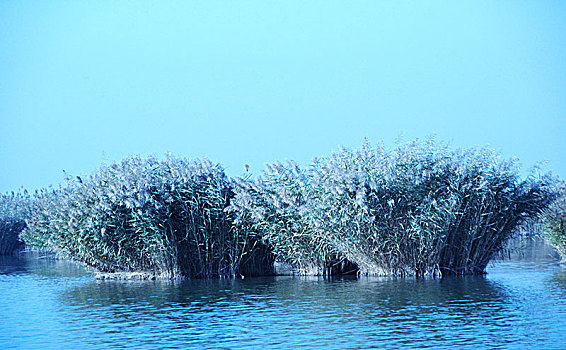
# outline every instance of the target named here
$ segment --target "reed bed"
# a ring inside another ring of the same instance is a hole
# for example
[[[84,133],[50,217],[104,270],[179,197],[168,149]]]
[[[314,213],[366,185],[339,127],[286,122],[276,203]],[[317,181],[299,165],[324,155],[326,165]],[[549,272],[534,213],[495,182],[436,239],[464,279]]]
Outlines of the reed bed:
[[[564,262],[566,259],[566,184],[563,182],[557,185],[558,198],[552,205],[543,212],[542,218],[545,228],[545,236],[548,242],[558,250]]]
[[[0,218],[0,255],[11,255],[16,251],[23,248],[24,244],[22,240],[19,239],[19,235],[22,230],[26,227],[26,222],[20,219],[8,218]]]
[[[564,249],[564,206],[550,205],[556,196],[556,181],[547,176],[533,175],[521,180],[516,162],[504,159],[488,149],[451,149],[445,144],[430,139],[401,144],[392,150],[365,142],[360,149],[342,149],[329,157],[315,160],[306,168],[292,162],[270,164],[262,175],[256,178],[228,178],[221,167],[206,161],[193,161],[169,156],[163,159],[131,157],[102,168],[87,178],[68,178],[60,188],[38,191],[27,204],[25,216],[27,227],[20,236],[28,245],[51,250],[91,266],[107,278],[128,275],[175,278],[223,278],[274,274],[274,259],[291,264],[296,274],[313,275],[357,274],[387,276],[429,276],[483,274],[488,263],[525,224],[538,217],[541,211],[561,210],[561,224],[553,224],[555,246]]]
[[[9,255],[24,247],[24,243],[19,237],[20,232],[26,227],[26,219],[30,216],[31,210],[31,198],[27,192],[28,191],[21,191],[16,193],[12,192],[4,194],[0,194],[0,255]]]
[[[118,163],[103,167],[88,178],[68,178],[65,185],[56,190],[43,191],[36,196],[33,213],[22,236],[30,244],[55,251],[91,266],[101,273],[126,272],[149,272],[153,277],[221,278],[245,275],[264,275],[272,272],[271,254],[263,244],[240,225],[235,225],[230,215],[225,209],[230,203],[232,195],[231,184],[221,167],[206,160],[197,161],[168,157],[162,161],[152,158],[129,157]]]
[[[326,159],[316,160],[306,169],[302,169],[294,162],[271,164],[261,178],[254,181],[239,181],[230,209],[272,248],[277,258],[293,265],[298,273],[327,275],[354,272],[365,275],[423,276],[478,274],[485,273],[486,264],[500,250],[520,225],[535,217],[553,201],[552,180],[547,176],[532,176],[525,180],[519,179],[516,162],[505,160],[487,149],[471,150],[452,150],[442,143],[428,140],[402,144],[390,152],[380,145],[373,147],[367,142],[358,150],[343,149]]]

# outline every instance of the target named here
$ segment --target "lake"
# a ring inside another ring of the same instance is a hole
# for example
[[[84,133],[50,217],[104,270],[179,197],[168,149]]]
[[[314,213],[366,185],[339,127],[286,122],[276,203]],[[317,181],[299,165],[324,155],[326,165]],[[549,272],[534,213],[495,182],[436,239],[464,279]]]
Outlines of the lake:
[[[313,348],[336,349],[398,348],[519,349],[566,349],[566,270],[553,250],[540,241],[528,243],[525,249],[506,260],[490,264],[487,275],[476,277],[453,277],[440,279],[342,278],[337,279],[277,277],[230,280],[148,281],[96,281],[90,271],[68,261],[55,259],[41,253],[27,253],[9,257],[0,257],[0,349],[14,349],[203,348],[247,349],[252,348]]]

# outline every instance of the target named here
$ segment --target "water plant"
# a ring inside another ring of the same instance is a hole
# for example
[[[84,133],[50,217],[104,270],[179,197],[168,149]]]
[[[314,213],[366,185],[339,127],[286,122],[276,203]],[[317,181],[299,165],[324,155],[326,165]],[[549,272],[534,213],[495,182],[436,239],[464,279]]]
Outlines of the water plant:
[[[279,163],[269,164],[263,176],[257,179],[235,180],[235,195],[228,210],[236,215],[236,222],[247,226],[249,230],[259,237],[270,247],[274,254],[286,262],[291,264],[299,274],[310,275],[325,274],[329,263],[336,255],[334,247],[328,242],[328,238],[324,233],[314,229],[309,219],[312,212],[308,209],[311,204],[307,174],[294,162],[290,162],[286,165]]]
[[[20,232],[24,229],[26,225],[25,220],[30,216],[31,210],[31,198],[25,189],[23,191],[0,194],[0,255],[8,255],[23,247],[23,243],[19,237]]]
[[[37,196],[33,213],[22,236],[28,243],[55,251],[91,266],[101,272],[121,272],[150,271],[154,276],[207,278],[267,274],[271,271],[270,255],[265,246],[240,226],[234,225],[229,213],[224,210],[228,205],[232,196],[231,185],[222,168],[207,161],[192,161],[169,156],[163,161],[152,158],[129,157],[118,163],[103,167],[88,178],[68,178],[65,185],[55,191],[43,191]]]
[[[558,250],[563,260],[566,260],[566,184],[563,182],[557,185],[558,198],[554,201],[555,202],[542,213],[542,218],[545,228],[545,235],[548,242]]]
[[[272,274],[274,258],[292,265],[297,274],[326,275],[353,273],[369,275],[423,276],[482,274],[490,260],[496,255],[524,224],[537,217],[555,198],[555,182],[547,175],[533,175],[521,180],[516,162],[504,159],[489,149],[451,149],[448,145],[431,139],[400,144],[392,150],[365,142],[360,149],[342,149],[303,168],[293,161],[270,164],[259,178],[228,178],[221,167],[208,161],[193,161],[169,156],[164,159],[130,157],[100,169],[88,178],[69,177],[61,188],[38,191],[30,205],[27,227],[21,235],[26,244],[52,250],[87,264],[102,272],[133,272],[166,277],[227,277]],[[565,244],[556,238],[555,245]]]
[[[239,216],[239,220],[253,222],[252,227],[274,251],[278,258],[296,266],[299,273],[331,274],[357,270],[359,274],[404,276],[413,275],[482,274],[489,261],[503,246],[521,224],[533,218],[553,200],[549,177],[532,176],[525,180],[519,178],[517,165],[486,149],[451,150],[447,145],[431,140],[401,144],[390,152],[380,145],[372,147],[367,141],[360,150],[343,149],[326,159],[316,160],[306,169],[301,169],[295,162],[271,164],[258,181],[241,181],[231,207]]]
[[[19,238],[19,234],[26,227],[25,221],[12,218],[0,218],[0,255],[8,255],[12,254],[17,250],[22,248],[24,244]]]

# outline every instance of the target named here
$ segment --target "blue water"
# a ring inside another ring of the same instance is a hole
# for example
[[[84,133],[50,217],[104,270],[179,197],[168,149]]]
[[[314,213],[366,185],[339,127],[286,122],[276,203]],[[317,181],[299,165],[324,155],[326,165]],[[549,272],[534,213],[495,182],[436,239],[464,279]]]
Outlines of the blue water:
[[[215,281],[96,281],[90,272],[72,263],[32,254],[0,258],[0,349],[21,349],[196,348],[314,348],[337,349],[397,348],[520,349],[566,349],[566,269],[548,247],[535,246],[512,259],[490,265],[487,276],[420,280],[414,279],[340,278],[329,281],[324,279],[281,277]]]

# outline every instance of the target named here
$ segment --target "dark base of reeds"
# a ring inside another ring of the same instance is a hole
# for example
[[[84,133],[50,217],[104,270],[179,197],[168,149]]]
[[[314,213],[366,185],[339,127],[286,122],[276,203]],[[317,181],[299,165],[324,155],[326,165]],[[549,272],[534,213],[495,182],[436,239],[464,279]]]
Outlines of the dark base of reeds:
[[[143,272],[117,272],[111,273],[99,272],[95,273],[95,279],[100,280],[149,280],[168,279],[172,279],[181,278],[178,276],[172,276],[169,274],[156,273],[151,271],[147,271]]]
[[[315,276],[330,277],[337,276],[358,275],[360,270],[358,265],[346,259],[336,259],[323,266],[317,266],[313,265],[309,266],[298,266],[281,261],[276,261],[274,264],[274,275],[285,276]]]
[[[362,270],[355,264],[350,262],[346,262],[343,267],[332,266],[324,267],[295,267],[289,264],[276,262],[273,269],[269,269],[263,273],[247,274],[236,274],[232,276],[215,276],[215,278],[229,278],[242,279],[252,277],[279,276],[316,276],[326,278],[346,276],[369,277],[398,277],[435,278],[451,276],[455,276],[486,275],[486,269],[480,267],[456,269],[446,268],[442,268],[432,273],[423,274],[413,273],[402,273],[376,268],[368,271]],[[195,278],[187,275],[166,273],[151,271],[137,271],[135,272],[95,272],[95,279],[100,280],[164,280],[162,279],[178,280]]]
[[[418,269],[411,267],[399,267],[393,268],[374,265],[361,267],[357,264],[346,259],[342,259],[331,262],[325,266],[297,266],[279,261],[275,263],[275,269],[276,275],[291,276],[308,276],[331,277],[341,276],[388,277],[412,277],[421,278],[455,276],[485,275],[487,264],[483,263],[475,265],[444,267],[432,267],[428,269]]]
[[[441,267],[440,272],[442,276],[454,276],[477,275],[483,275],[487,273],[486,270],[486,265],[481,265],[483,266],[471,266],[456,268],[442,268]]]
[[[10,255],[19,250],[24,249],[24,242],[19,239],[19,235],[22,230],[26,227],[26,223],[22,220],[11,218],[0,218],[0,255]]]

